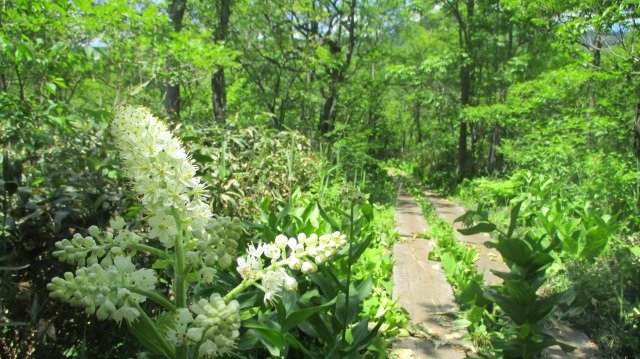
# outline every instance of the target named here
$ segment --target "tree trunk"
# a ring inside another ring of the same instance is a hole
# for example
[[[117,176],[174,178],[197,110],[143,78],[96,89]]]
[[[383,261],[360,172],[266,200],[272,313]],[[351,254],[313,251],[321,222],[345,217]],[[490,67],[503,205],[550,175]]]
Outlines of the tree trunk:
[[[414,119],[416,128],[417,136],[417,142],[420,143],[422,142],[422,138],[421,121],[421,101],[420,97],[418,97],[415,102],[415,108]]]
[[[502,130],[499,125],[494,125],[492,129],[491,140],[490,138],[487,163],[487,170],[490,175],[497,171],[502,170],[503,158],[503,154],[499,152],[498,148],[499,148],[501,141],[502,134]]]
[[[344,53],[344,62],[337,69],[331,66],[325,65],[325,70],[329,77],[329,92],[327,96],[324,96],[325,101],[322,110],[318,125],[318,130],[321,135],[325,135],[334,129],[335,121],[337,117],[337,112],[335,108],[335,104],[338,99],[338,95],[337,86],[345,81],[345,74],[349,67],[353,56],[355,52],[356,42],[356,12],[357,0],[350,0],[347,5],[349,7],[347,21],[338,30],[337,39],[335,40],[326,37],[322,39],[323,44],[329,46],[329,52],[333,55]],[[345,45],[340,42],[343,27],[347,32],[347,40]],[[346,51],[342,50],[346,44]],[[313,31],[317,34],[318,28]]]
[[[462,58],[463,62],[460,67],[460,76],[461,108],[471,105],[472,89],[472,79],[473,63],[471,62],[473,58],[472,44],[471,39],[474,10],[475,5],[473,0],[466,1],[467,13],[466,22],[461,22],[462,18],[458,12],[459,25],[458,29],[460,46],[464,53],[472,59]],[[459,134],[457,164],[457,178],[458,182],[471,176],[471,170],[473,162],[472,153],[470,153],[467,146],[468,138],[468,124],[466,119],[461,119],[459,125]]]
[[[592,116],[596,110],[596,105],[597,101],[596,94],[596,89],[598,85],[597,80],[591,80],[587,83],[588,101],[589,105],[586,113],[585,118],[587,125],[587,130],[585,136],[585,142],[589,148],[595,141],[596,143],[594,136],[592,136],[590,127],[589,126]],[[593,51],[593,57],[592,64],[597,72],[600,68],[601,60],[601,53],[602,39],[600,34],[596,33],[592,47]]]
[[[635,144],[635,153],[638,158],[640,158],[640,103],[636,103],[635,113],[634,124]]]
[[[216,66],[216,71],[213,73],[211,82],[212,88],[212,102],[214,117],[216,121],[222,124],[226,124],[226,114],[227,98],[225,72],[223,66]],[[214,39],[215,43],[227,40],[228,29],[231,12],[230,3],[231,5],[231,0],[220,0],[215,2],[218,14],[218,25],[214,33]]]
[[[457,165],[457,177],[458,181],[467,178],[471,175],[472,155],[468,149],[468,124],[465,118],[460,120]],[[471,99],[471,71],[468,65],[463,65],[460,70],[461,82],[461,107],[464,108],[466,106],[470,105]]]
[[[166,80],[164,97],[165,103],[165,111],[171,121],[176,122],[180,121],[180,104],[180,86],[179,81],[171,78]],[[186,6],[187,0],[172,0],[169,6],[168,11],[169,17],[175,32],[180,32],[182,28],[182,24]],[[172,58],[167,58],[167,71],[171,72],[176,64]]]
[[[334,90],[330,90],[330,94],[325,99],[321,114],[320,119],[318,126],[318,130],[322,136],[332,131],[334,127],[332,119],[333,115],[333,108],[335,100],[335,96],[333,94]],[[330,87],[333,87],[333,84],[330,84]]]
[[[215,121],[222,124],[226,124],[226,108],[227,104],[226,87],[225,75],[224,68],[220,66],[216,66],[217,70],[212,76],[211,84],[212,86],[212,101],[214,116]]]

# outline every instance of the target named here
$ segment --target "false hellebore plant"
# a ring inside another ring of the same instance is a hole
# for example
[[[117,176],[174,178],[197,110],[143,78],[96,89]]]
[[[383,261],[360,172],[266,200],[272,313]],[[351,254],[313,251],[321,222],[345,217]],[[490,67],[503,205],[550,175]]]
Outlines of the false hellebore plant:
[[[243,281],[223,297],[217,292],[207,298],[197,297],[193,293],[196,282],[205,285],[214,284],[218,270],[231,269],[242,230],[240,219],[215,218],[205,200],[205,186],[196,175],[196,167],[177,139],[145,108],[124,107],[118,111],[112,124],[111,131],[120,156],[143,205],[148,231],[145,236],[128,229],[123,218],[117,217],[110,221],[112,231],[104,231],[92,225],[88,236],[76,235],[70,240],[57,241],[54,256],[78,267],[75,273],[67,272],[63,278],[56,277],[47,285],[51,297],[84,308],[87,314],[95,314],[100,321],[109,318],[119,322],[125,320],[143,344],[158,354],[173,358],[215,357],[226,353],[234,348],[241,324],[239,303],[233,299],[250,285],[264,291],[264,302],[273,302],[281,290],[296,291],[297,283],[285,268],[310,273],[317,271],[317,266],[336,254],[346,243],[345,236],[339,233],[321,235],[300,233],[296,239],[278,235],[272,243],[249,246],[245,257],[237,258],[237,271]],[[165,310],[153,321],[140,305],[148,299],[157,302]],[[159,273],[162,269],[168,271],[171,284],[168,297],[157,291]],[[154,268],[137,268],[132,258],[141,253],[156,257]]]

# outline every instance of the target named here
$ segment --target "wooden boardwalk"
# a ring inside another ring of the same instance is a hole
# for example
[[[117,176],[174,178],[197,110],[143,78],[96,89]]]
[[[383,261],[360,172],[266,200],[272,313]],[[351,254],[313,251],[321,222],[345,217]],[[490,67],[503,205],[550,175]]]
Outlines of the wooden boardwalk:
[[[413,335],[394,343],[394,358],[452,358],[450,359],[473,357],[474,349],[469,341],[458,339],[461,333],[453,331],[451,324],[452,318],[442,313],[459,311],[451,288],[438,262],[428,260],[428,253],[432,250],[434,242],[415,237],[426,231],[428,227],[420,207],[397,180],[396,187],[398,195],[395,216],[397,228],[402,240],[394,246],[395,263],[393,276],[394,284],[393,299],[400,298],[399,304],[409,311],[412,321]],[[509,271],[498,252],[483,245],[490,237],[486,234],[464,236],[458,233],[458,240],[468,243],[478,250],[476,265],[484,277],[485,285],[499,284],[501,279],[492,274],[491,270]],[[558,340],[577,347],[573,353],[565,353],[557,347],[551,348],[545,352],[545,358],[575,358],[580,359],[597,358],[595,346],[584,333],[566,328],[549,330]],[[426,196],[434,205],[439,216],[450,223],[466,212],[463,208],[427,190]],[[461,223],[455,223],[454,228],[460,228]]]
[[[426,231],[427,225],[421,208],[403,187],[397,183],[400,190],[396,206],[395,220],[401,241],[395,244],[394,249],[395,262],[393,275],[394,285],[393,299],[399,298],[399,304],[407,310],[411,317],[414,335],[393,344],[397,358],[441,358],[446,359],[467,358],[466,351],[471,349],[471,344],[467,342],[448,339],[451,319],[442,313],[459,311],[451,288],[438,262],[428,260],[428,254],[432,249],[430,241],[415,237]]]

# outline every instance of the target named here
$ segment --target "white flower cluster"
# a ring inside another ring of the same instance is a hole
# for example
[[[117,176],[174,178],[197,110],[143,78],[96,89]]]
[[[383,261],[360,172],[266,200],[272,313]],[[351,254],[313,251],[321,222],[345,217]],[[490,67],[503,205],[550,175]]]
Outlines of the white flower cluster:
[[[133,322],[142,316],[144,325],[150,325],[148,319],[139,304],[149,298],[169,309],[173,318],[171,323],[156,324],[155,339],[164,341],[163,334],[177,347],[194,347],[200,356],[208,357],[228,353],[239,336],[240,321],[239,304],[235,301],[226,302],[218,293],[189,306],[188,290],[193,273],[199,271],[200,283],[212,283],[216,277],[215,265],[225,269],[232,265],[242,231],[242,221],[225,217],[214,218],[204,196],[204,186],[196,175],[196,168],[178,140],[174,138],[164,125],[143,108],[126,107],[118,110],[111,129],[117,147],[135,191],[140,195],[150,229],[148,235],[149,239],[157,239],[163,244],[161,249],[149,245],[138,235],[126,229],[124,219],[118,216],[110,222],[113,232],[102,231],[94,226],[90,228],[88,237],[77,234],[71,239],[57,242],[54,256],[79,267],[75,273],[67,272],[62,278],[56,277],[47,286],[52,298],[68,302],[74,306],[82,306],[88,314],[95,314],[101,320],[108,318]],[[158,280],[154,269],[137,269],[131,259],[140,250],[160,258],[158,269],[173,265],[175,275],[172,301],[155,291]]]
[[[53,257],[58,257],[60,261],[64,261],[70,264],[76,264],[80,266],[90,266],[98,263],[99,258],[104,257],[100,264],[105,265],[113,264],[113,257],[122,255],[129,244],[138,244],[142,238],[135,233],[123,228],[125,223],[123,217],[117,217],[110,221],[111,226],[118,234],[114,237],[114,233],[100,231],[98,227],[94,226],[89,228],[89,236],[84,237],[77,232],[71,240],[65,239],[54,244],[58,250],[53,252]]]
[[[217,263],[222,269],[230,268],[238,246],[238,242],[242,233],[242,224],[239,218],[220,217],[216,218],[210,218],[207,222],[203,230],[193,230],[192,234],[196,241],[195,250],[188,253],[187,256],[189,262],[200,266],[199,281],[203,284],[212,284],[216,277],[216,270],[212,267]]]
[[[296,238],[288,238],[282,234],[277,236],[273,243],[265,244],[261,243],[256,247],[251,244],[248,248],[246,257],[239,257],[237,261],[238,265],[236,269],[244,280],[253,280],[256,286],[266,293],[264,297],[265,302],[274,300],[278,293],[283,288],[288,291],[297,291],[297,281],[284,270],[284,266],[307,273],[317,272],[317,266],[325,262],[336,254],[347,243],[346,236],[338,232],[319,236],[312,234],[308,236],[301,232]],[[270,259],[270,264],[265,267],[262,260],[263,256]]]
[[[143,269],[137,270],[128,256],[115,256],[112,264],[108,265],[93,264],[88,267],[79,268],[75,274],[68,272],[64,274],[64,278],[56,277],[47,286],[52,298],[61,300],[69,303],[73,306],[84,306],[87,314],[96,314],[99,320],[110,318],[119,322],[123,319],[133,323],[139,316],[138,304],[145,301],[146,297],[132,292],[131,287],[146,291],[154,290],[157,282],[156,274],[150,269]]]
[[[239,336],[240,322],[239,303],[234,300],[226,304],[219,293],[214,293],[208,299],[202,299],[191,305],[190,309],[184,308],[178,310],[174,319],[175,328],[166,329],[167,339],[175,345],[180,346],[190,344],[199,344],[198,357],[213,357],[227,353],[234,347],[234,342]]]
[[[148,221],[151,228],[148,237],[159,239],[166,248],[174,246],[178,228],[189,230],[199,230],[204,228],[206,221],[213,216],[209,206],[203,199],[204,186],[196,175],[196,168],[178,140],[172,136],[165,125],[159,121],[145,108],[124,107],[117,112],[111,127],[115,142],[125,166],[128,170],[128,175],[134,183],[134,190],[142,196],[141,200],[149,216]]]

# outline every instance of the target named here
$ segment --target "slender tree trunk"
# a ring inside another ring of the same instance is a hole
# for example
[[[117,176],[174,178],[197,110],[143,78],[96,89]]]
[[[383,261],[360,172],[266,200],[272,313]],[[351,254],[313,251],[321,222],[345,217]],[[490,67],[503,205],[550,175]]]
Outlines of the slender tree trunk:
[[[489,144],[488,156],[487,161],[487,169],[489,174],[493,174],[495,171],[499,171],[502,167],[503,159],[503,155],[499,151],[499,147],[501,143],[502,133],[502,128],[498,125],[494,125],[492,128],[491,138]]]
[[[335,93],[335,86],[332,82],[329,85],[329,93],[325,99],[322,110],[319,123],[318,124],[318,130],[322,136],[332,131],[334,127],[332,119],[334,111],[333,112],[334,103],[336,99],[337,95]]]
[[[489,143],[487,162],[487,171],[489,175],[493,174],[494,172],[503,170],[504,158],[503,154],[499,150],[504,132],[502,127],[499,123],[493,125],[491,129],[491,135]],[[503,61],[505,63],[511,59],[513,55],[512,51],[513,47],[513,25],[510,24],[508,29],[507,38],[507,50],[506,55]],[[506,102],[507,94],[507,89],[498,89],[500,103]],[[496,62],[494,69],[497,74],[498,69],[498,65]]]
[[[169,116],[170,120],[176,122],[180,121],[180,113],[181,109],[180,96],[180,85],[178,81],[172,77],[166,80],[165,89],[164,100],[165,104],[165,113]],[[182,28],[182,24],[186,6],[187,0],[172,0],[169,6],[168,11],[169,17],[175,32],[180,32]],[[175,60],[169,57],[167,60],[167,71],[171,72],[176,64]]]
[[[473,52],[471,38],[475,4],[473,0],[467,0],[466,4],[467,12],[466,22],[461,21],[463,20],[458,11],[459,27],[459,42],[461,48],[467,56],[471,57],[471,59],[464,59],[460,67],[460,78],[461,108],[471,105],[472,89],[472,80],[473,62],[472,64]],[[458,151],[457,160],[457,180],[460,181],[471,176],[473,161],[472,154],[468,149],[468,124],[466,119],[461,119],[459,125]]]
[[[226,123],[226,116],[227,98],[225,72],[223,66],[216,66],[216,71],[213,73],[211,81],[212,91],[212,103],[214,115],[214,119],[218,122],[224,124]],[[214,39],[215,43],[227,40],[228,29],[231,12],[231,0],[216,0],[216,6],[218,14],[218,25],[214,34]]]
[[[421,143],[423,138],[421,126],[421,100],[419,96],[415,101],[415,107],[414,120],[416,128],[417,136],[417,143]]]
[[[587,83],[588,103],[588,108],[586,112],[585,118],[587,125],[587,130],[585,136],[585,141],[587,146],[591,146],[594,142],[594,138],[591,134],[589,126],[593,114],[596,110],[596,104],[597,100],[596,96],[597,80],[592,80]],[[596,33],[595,36],[593,46],[593,55],[592,64],[596,71],[600,68],[601,58],[601,53],[602,39],[601,35]]]
[[[635,153],[638,158],[640,158],[640,103],[636,103],[635,113],[634,124],[635,144]]]
[[[468,124],[466,119],[461,119],[459,125],[458,149],[457,164],[457,177],[459,181],[470,176],[470,169],[471,161],[470,154],[468,150]],[[463,65],[460,70],[461,82],[461,108],[470,105],[471,85],[471,79],[470,70],[468,65]]]
[[[7,92],[8,90],[7,82],[6,77],[3,73],[1,76],[0,74],[0,88],[3,92]]]
[[[226,84],[224,68],[220,66],[216,66],[217,71],[212,75],[211,86],[212,84],[212,103],[213,107],[214,117],[216,121],[222,124],[226,124],[226,109],[227,103],[226,88]]]
[[[349,67],[355,50],[356,42],[356,12],[357,0],[353,0],[344,3],[349,7],[347,19],[346,23],[338,29],[340,35],[343,27],[347,33],[347,39],[346,44],[342,45],[340,41],[341,35],[337,36],[338,40],[335,41],[328,38],[323,38],[323,43],[329,46],[329,50],[332,55],[344,53],[344,61],[339,68],[334,68],[326,65],[325,70],[329,76],[329,90],[324,103],[318,125],[318,130],[322,136],[333,130],[337,116],[335,105],[338,99],[338,93],[337,88],[339,84],[345,81],[345,74]],[[316,27],[313,31],[317,34],[318,29]],[[346,50],[342,51],[345,46]]]

